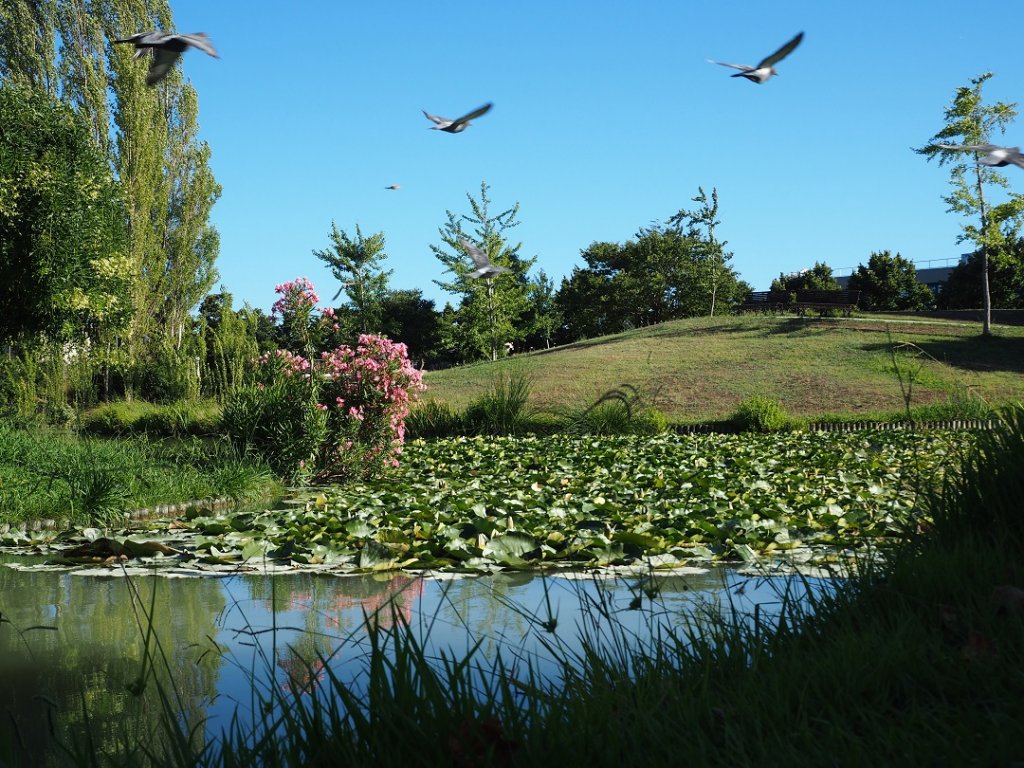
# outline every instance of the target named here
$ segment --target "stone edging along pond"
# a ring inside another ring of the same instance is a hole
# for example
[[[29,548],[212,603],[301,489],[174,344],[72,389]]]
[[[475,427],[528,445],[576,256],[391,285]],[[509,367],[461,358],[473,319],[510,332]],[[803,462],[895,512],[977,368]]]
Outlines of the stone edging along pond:
[[[213,512],[222,511],[236,506],[239,502],[229,497],[195,499],[183,502],[158,504],[151,507],[135,509],[125,513],[125,520],[130,521],[179,516],[184,515],[190,512],[207,510]],[[59,526],[58,520],[50,518],[28,521],[23,524],[24,531],[56,530]]]

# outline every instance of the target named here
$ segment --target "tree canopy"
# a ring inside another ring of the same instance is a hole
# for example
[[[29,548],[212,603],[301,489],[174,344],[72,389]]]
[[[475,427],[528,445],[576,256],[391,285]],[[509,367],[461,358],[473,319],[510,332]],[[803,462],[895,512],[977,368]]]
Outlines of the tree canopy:
[[[848,289],[860,291],[859,305],[862,309],[870,311],[901,310],[922,310],[934,307],[934,297],[929,288],[917,281],[915,265],[898,253],[894,256],[888,250],[872,253],[866,265],[859,265],[849,281]]]
[[[971,86],[958,87],[952,103],[944,112],[945,124],[924,147],[914,150],[930,159],[937,159],[940,165],[950,165],[950,193],[942,198],[950,210],[966,218],[957,242],[971,241],[980,251],[980,262],[977,272],[980,279],[979,293],[983,310],[983,333],[991,334],[991,303],[989,258],[1017,237],[1024,213],[1024,194],[1006,192],[998,203],[993,196],[993,189],[1007,189],[1009,185],[1004,175],[994,167],[977,162],[984,153],[959,150],[949,147],[985,145],[994,142],[996,132],[1002,134],[1017,115],[1016,104],[1005,103],[985,104],[983,90],[984,84],[992,77],[992,73],[985,73],[971,80]]]

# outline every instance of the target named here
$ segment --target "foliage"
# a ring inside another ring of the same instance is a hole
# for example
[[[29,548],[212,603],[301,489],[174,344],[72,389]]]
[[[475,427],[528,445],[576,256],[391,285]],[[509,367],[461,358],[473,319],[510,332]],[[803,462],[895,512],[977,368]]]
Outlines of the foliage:
[[[448,403],[432,400],[426,400],[411,408],[405,423],[407,436],[411,439],[431,439],[443,437],[449,437],[464,434],[464,420],[461,414],[456,411]]]
[[[570,276],[563,280],[556,297],[556,305],[564,320],[565,340],[594,337],[650,325],[677,318],[706,314],[710,310],[712,293],[717,301],[731,301],[739,297],[741,288],[734,271],[726,266],[726,256],[720,250],[721,243],[710,244],[694,224],[686,234],[676,227],[653,226],[640,230],[635,239],[620,245],[612,243],[594,243],[582,254],[587,266],[575,268]]]
[[[545,349],[550,348],[552,343],[563,323],[563,318],[556,302],[556,292],[552,278],[541,268],[535,278],[531,279],[529,283],[529,295],[530,307],[526,326],[531,330],[525,340],[525,344],[530,348],[542,341]]]
[[[732,420],[742,431],[765,432],[776,432],[784,430],[790,427],[791,423],[781,404],[776,400],[765,396],[754,396],[743,401],[739,406]]]
[[[770,287],[771,291],[781,291],[793,293],[800,290],[839,290],[839,285],[833,276],[831,267],[822,262],[816,262],[811,269],[790,274],[780,273],[779,277],[773,280]]]
[[[333,310],[325,310],[322,315],[318,315],[315,310],[320,298],[310,280],[304,277],[298,277],[293,280],[275,286],[275,292],[279,297],[272,306],[272,318],[278,321],[278,335],[283,348],[296,354],[309,353],[321,343],[321,322],[330,322],[333,317]]]
[[[693,279],[705,289],[709,299],[709,316],[714,316],[719,289],[730,281],[735,283],[735,273],[727,266],[733,255],[724,250],[726,241],[719,242],[715,236],[715,229],[721,222],[717,219],[719,206],[717,188],[713,188],[710,199],[702,187],[698,187],[698,195],[691,200],[700,206],[692,212],[682,208],[666,222],[681,233],[686,224],[688,238],[698,244],[694,256]],[[706,231],[706,235],[701,234],[702,227]]]
[[[1018,238],[1004,244],[997,250],[989,251],[987,259],[991,307],[1001,309],[1024,309],[1024,239]],[[967,260],[954,267],[943,285],[937,298],[937,305],[943,309],[976,309],[983,306],[981,271],[985,260],[981,251],[977,250],[968,256]]]
[[[214,400],[189,400],[166,404],[158,404],[137,400],[127,401],[121,400],[103,403],[81,413],[79,427],[82,433],[104,436],[147,435],[151,437],[210,436],[218,435],[221,429],[222,407]]]
[[[593,401],[583,406],[566,408],[562,413],[560,431],[576,435],[653,435],[668,431],[668,418],[654,407],[644,405],[641,393],[632,385],[623,385],[609,390]]]
[[[363,334],[356,349],[343,345],[313,361],[284,349],[265,353],[256,362],[253,382],[235,392],[226,404],[223,419],[228,433],[242,452],[259,455],[281,476],[297,483],[313,477],[338,480],[358,476],[373,476],[396,464],[404,438],[404,422],[410,400],[421,387],[420,374],[409,363],[404,346],[380,337]]]
[[[311,477],[316,467],[316,457],[327,437],[327,412],[320,406],[317,387],[308,360],[285,350],[264,353],[255,363],[252,382],[237,389],[224,405],[223,425],[232,442],[242,455],[255,456],[266,463],[277,475],[292,483],[299,483]]]
[[[143,438],[115,439],[76,437],[64,431],[39,429],[19,429],[0,421],[0,517],[4,523],[45,519],[81,523],[124,524],[124,512],[163,503],[229,495],[238,499],[264,497],[275,487],[265,467],[253,462],[240,460],[224,443],[195,441],[157,442]]]
[[[593,567],[633,563],[651,568],[675,568],[700,559],[787,552],[801,561],[828,557],[836,546],[863,547],[896,542],[920,519],[920,490],[913,477],[938,484],[966,435],[883,432],[830,435],[807,433],[675,436],[505,438],[483,437],[409,443],[401,466],[384,478],[310,491],[303,504],[260,513],[245,512],[223,516],[198,515],[188,522],[192,535],[179,544],[194,569],[239,568],[247,557],[280,561],[315,564],[340,572],[407,567],[477,571],[529,567]],[[161,564],[180,566],[180,558],[165,558]]]
[[[529,404],[530,382],[528,376],[516,371],[511,371],[504,375],[499,375],[492,380],[489,390],[472,401],[467,408],[463,418],[465,428],[472,434],[501,435],[519,435],[524,433],[530,414]]]
[[[419,289],[411,290],[394,290],[387,293],[383,300],[381,308],[383,335],[406,344],[410,360],[417,362],[421,368],[429,362],[433,362],[438,358],[441,339],[441,319],[437,311],[433,300],[425,299]]]
[[[100,330],[117,330],[127,322],[133,307],[127,289],[128,264],[125,253],[125,229],[120,195],[104,159],[90,140],[86,126],[69,107],[56,103],[43,93],[2,84],[0,88],[0,319],[0,340],[32,343],[41,334],[60,341],[96,339]]]
[[[409,402],[423,386],[420,373],[411,365],[404,345],[379,336],[361,334],[355,349],[345,346],[323,354],[316,367],[322,379],[318,402],[328,415],[328,433],[318,462],[319,478],[333,480],[382,474],[386,468],[398,466],[397,455],[401,452],[405,437],[404,422],[409,410]]]
[[[243,383],[246,369],[250,361],[262,352],[260,341],[260,320],[263,314],[246,307],[237,312],[233,311],[231,293],[224,292],[208,295],[200,305],[196,331],[202,347],[200,376],[203,392],[223,402],[231,391]]]
[[[938,158],[940,166],[949,163],[951,192],[942,198],[950,210],[966,218],[957,242],[969,241],[976,244],[981,255],[980,276],[984,334],[991,334],[989,257],[1000,250],[1008,240],[1016,240],[1021,225],[1024,221],[1024,194],[1007,192],[999,203],[986,198],[986,188],[991,193],[992,187],[1007,189],[1009,185],[1003,174],[994,167],[980,163],[978,154],[949,149],[941,145],[979,145],[995,143],[994,132],[1003,133],[1017,114],[1016,105],[1000,102],[990,105],[984,104],[983,87],[993,73],[985,73],[971,80],[971,86],[959,87],[952,103],[944,112],[946,124],[924,147],[914,150],[930,159]]]
[[[860,291],[859,304],[860,308],[869,311],[918,310],[931,309],[934,305],[934,298],[929,288],[917,281],[915,265],[898,253],[894,256],[888,250],[871,253],[867,266],[859,265],[849,281],[848,289]]]
[[[448,317],[447,331],[451,345],[464,361],[485,357],[495,360],[506,342],[520,342],[528,332],[523,321],[529,309],[529,285],[526,274],[536,259],[523,259],[519,254],[521,243],[511,244],[505,233],[517,225],[518,203],[497,214],[492,212],[488,184],[481,182],[479,199],[467,193],[470,214],[456,214],[450,210],[446,211],[447,221],[440,229],[442,245],[431,245],[432,251],[453,278],[433,281],[445,291],[460,296],[459,306]],[[505,267],[510,271],[485,279],[475,279],[467,276],[473,270],[461,241],[472,240],[494,265]],[[466,227],[473,227],[472,235],[466,234]]]
[[[354,309],[356,321],[356,328],[346,329],[346,334],[351,336],[368,333],[379,334],[383,329],[383,305],[388,294],[388,279],[393,270],[383,271],[377,264],[386,259],[384,232],[379,232],[364,238],[358,223],[354,239],[338,228],[332,220],[331,248],[312,251],[316,256],[330,267],[333,275],[342,284],[341,291],[345,292]]]

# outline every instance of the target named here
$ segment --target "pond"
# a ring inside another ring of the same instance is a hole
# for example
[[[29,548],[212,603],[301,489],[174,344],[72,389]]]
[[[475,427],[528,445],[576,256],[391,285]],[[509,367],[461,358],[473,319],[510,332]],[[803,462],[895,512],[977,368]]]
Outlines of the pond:
[[[648,643],[667,627],[677,627],[697,610],[724,610],[731,606],[769,616],[778,609],[783,589],[827,588],[825,580],[748,575],[727,564],[665,572],[631,573],[614,570],[541,576],[524,572],[468,576],[398,572],[354,575],[296,572],[284,574],[234,574],[191,578],[111,577],[118,569],[26,570],[0,566],[0,703],[5,714],[0,729],[0,740],[36,755],[55,754],[50,722],[56,722],[57,739],[67,745],[88,735],[101,750],[151,731],[161,714],[151,679],[139,696],[149,612],[160,679],[172,678],[190,723],[205,721],[207,738],[218,736],[236,716],[245,724],[258,709],[253,683],[295,691],[316,686],[325,659],[333,673],[357,686],[368,655],[367,614],[386,627],[400,617],[421,638],[430,657],[446,651],[459,658],[479,641],[478,658],[491,659],[500,653],[512,669],[525,673],[527,664],[546,679],[557,679],[559,665],[554,655],[571,658],[584,632],[601,644],[625,637]]]

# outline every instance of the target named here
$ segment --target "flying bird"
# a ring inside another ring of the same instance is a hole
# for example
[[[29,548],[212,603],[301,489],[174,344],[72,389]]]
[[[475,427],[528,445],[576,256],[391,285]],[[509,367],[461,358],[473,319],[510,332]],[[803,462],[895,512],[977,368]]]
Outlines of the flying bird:
[[[357,284],[353,282],[342,282],[341,286],[331,300],[334,301],[338,298],[345,289]]]
[[[978,163],[989,166],[998,167],[1004,167],[1011,164],[1024,168],[1024,156],[1019,147],[1004,147],[990,144],[972,145],[948,145],[940,144],[936,147],[949,150],[968,151],[980,153],[986,153],[984,157],[978,158]]]
[[[510,270],[504,267],[493,265],[489,260],[475,245],[464,239],[460,238],[459,242],[467,252],[474,263],[476,269],[466,274],[466,276],[474,279],[482,277],[490,279],[496,275]]]
[[[195,47],[215,58],[220,57],[205,33],[181,34],[154,32],[142,32],[123,39],[115,39],[113,43],[131,43],[136,48],[132,59],[137,59],[149,53],[152,54],[149,71],[146,80],[147,85],[152,86],[158,83],[165,77],[181,55],[189,47]]]
[[[391,184],[393,185],[386,186],[385,189],[390,190],[396,190],[400,189],[400,185],[398,184]]]
[[[742,77],[761,85],[773,76],[778,74],[773,66],[792,52],[802,41],[804,33],[800,32],[792,39],[772,54],[764,59],[755,67],[747,65],[721,62],[708,59],[709,62],[736,69],[742,70],[738,73],[731,77]]]
[[[436,124],[431,129],[454,133],[462,132],[470,123],[470,121],[484,114],[491,109],[493,103],[488,103],[463,116],[453,120],[433,115],[423,110],[423,115]]]

